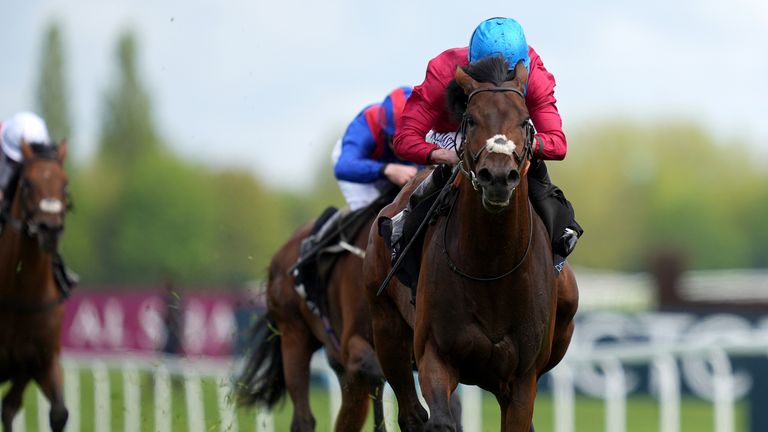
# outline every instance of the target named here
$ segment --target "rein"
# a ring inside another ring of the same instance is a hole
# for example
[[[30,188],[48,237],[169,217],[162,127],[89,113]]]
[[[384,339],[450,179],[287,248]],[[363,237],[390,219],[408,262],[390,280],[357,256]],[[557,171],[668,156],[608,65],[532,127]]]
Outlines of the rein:
[[[523,264],[530,250],[533,237],[533,210],[529,200],[528,202],[529,236],[528,242],[524,253],[517,263],[510,269],[503,273],[492,277],[486,277],[474,276],[459,268],[457,264],[451,259],[447,245],[447,234],[449,221],[458,200],[454,200],[451,206],[444,225],[442,249],[449,267],[454,273],[471,280],[481,282],[489,282],[499,280],[512,274]],[[470,181],[475,190],[479,191],[479,184],[474,169],[482,153],[486,150],[486,145],[475,155],[467,148],[466,153],[470,156],[472,163],[471,167],[467,163],[467,168],[463,167],[465,162],[464,153],[470,117],[465,110],[462,119],[458,134],[462,134],[461,145],[456,147],[459,158],[459,169]],[[526,135],[525,142],[522,154],[513,153],[516,160],[519,164],[532,157],[531,149],[535,132],[532,124],[529,120],[524,127]],[[524,94],[515,88],[507,87],[489,87],[474,90],[468,95],[467,106],[476,94],[486,92],[498,93],[505,92],[512,92],[524,99]]]
[[[447,237],[448,225],[455,206],[458,200],[455,200],[451,206],[444,225],[442,250],[446,258],[449,268],[455,273],[463,277],[474,281],[483,282],[489,282],[499,280],[512,274],[521,266],[527,257],[532,243],[533,233],[533,221],[532,212],[533,210],[529,200],[529,239],[524,253],[517,263],[510,270],[498,275],[489,277],[473,276],[459,268],[457,264],[451,259],[447,246]]]

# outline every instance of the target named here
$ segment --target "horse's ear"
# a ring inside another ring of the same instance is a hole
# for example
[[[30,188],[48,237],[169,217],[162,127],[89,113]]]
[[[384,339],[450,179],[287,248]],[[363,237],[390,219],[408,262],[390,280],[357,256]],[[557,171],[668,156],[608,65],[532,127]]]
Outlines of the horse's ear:
[[[526,88],[528,79],[528,71],[523,61],[521,59],[516,65],[514,71],[514,81],[520,85],[520,90],[524,90]]]
[[[58,147],[58,150],[57,157],[60,162],[63,162],[67,154],[68,148],[68,140],[66,139],[62,139]]]
[[[469,94],[473,91],[478,87],[478,83],[471,77],[465,72],[461,66],[457,66],[455,74],[455,79],[459,86],[464,90],[465,94]]]
[[[34,152],[31,147],[27,142],[26,139],[22,138],[21,141],[20,146],[23,158],[26,161],[30,160],[34,158]]]

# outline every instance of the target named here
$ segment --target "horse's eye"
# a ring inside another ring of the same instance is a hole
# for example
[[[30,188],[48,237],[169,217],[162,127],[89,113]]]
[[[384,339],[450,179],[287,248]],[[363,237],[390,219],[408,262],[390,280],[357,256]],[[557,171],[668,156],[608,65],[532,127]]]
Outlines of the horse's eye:
[[[467,114],[466,115],[466,121],[468,126],[473,126],[475,125],[475,121],[473,117],[471,115]]]

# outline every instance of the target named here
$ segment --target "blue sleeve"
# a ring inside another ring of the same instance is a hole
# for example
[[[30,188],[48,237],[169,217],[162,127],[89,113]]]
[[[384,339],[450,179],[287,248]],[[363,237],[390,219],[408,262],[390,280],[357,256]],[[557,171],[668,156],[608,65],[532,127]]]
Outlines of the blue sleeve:
[[[342,139],[341,153],[334,167],[334,172],[336,179],[358,183],[369,183],[384,178],[381,170],[386,164],[371,158],[376,146],[375,138],[369,128],[362,111],[349,125]]]

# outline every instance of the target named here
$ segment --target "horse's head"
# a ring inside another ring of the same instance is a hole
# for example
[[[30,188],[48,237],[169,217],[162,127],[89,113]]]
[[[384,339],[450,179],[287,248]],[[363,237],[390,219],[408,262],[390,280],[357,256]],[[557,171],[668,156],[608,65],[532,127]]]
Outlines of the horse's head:
[[[62,164],[68,150],[66,141],[56,146],[22,143],[21,148],[24,159],[21,171],[17,193],[21,214],[21,220],[28,234],[37,238],[42,248],[49,253],[57,250],[59,238],[64,229],[64,217],[70,205],[67,190],[68,180]]]
[[[464,172],[468,175],[475,189],[481,192],[483,207],[490,212],[500,212],[508,206],[515,190],[523,179],[527,169],[533,135],[524,94],[527,85],[528,73],[523,63],[519,62],[511,72],[505,60],[500,57],[488,57],[473,63],[464,69],[457,68],[454,80],[447,90],[449,104],[457,114],[461,115],[461,130],[464,141],[462,147],[462,163]]]

